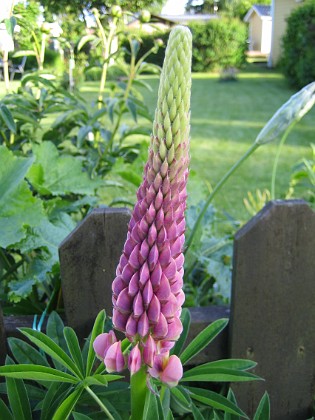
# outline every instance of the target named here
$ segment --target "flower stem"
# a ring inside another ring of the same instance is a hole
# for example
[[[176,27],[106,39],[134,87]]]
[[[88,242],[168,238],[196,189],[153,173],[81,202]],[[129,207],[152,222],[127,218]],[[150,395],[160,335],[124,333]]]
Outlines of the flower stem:
[[[185,252],[186,254],[193,241],[194,237],[203,218],[210,204],[213,200],[215,196],[225,183],[230,177],[241,165],[260,145],[258,143],[254,143],[246,152],[230,169],[221,179],[216,185],[213,190],[208,197],[195,223],[188,239],[186,243],[186,247]]]
[[[144,364],[139,371],[132,375],[130,380],[131,390],[131,415],[130,420],[138,420],[143,418],[143,414],[146,396],[146,393],[149,392],[147,387],[146,380],[147,375],[146,374],[146,367]]]
[[[279,159],[282,149],[283,146],[289,134],[295,125],[297,121],[295,121],[288,127],[281,139],[279,144],[274,162],[272,171],[271,184],[271,189],[270,187],[271,195],[271,200],[275,200],[275,186],[276,176]]]
[[[115,420],[114,418],[106,407],[94,392],[87,386],[85,388],[86,390],[97,403],[100,407],[105,413],[109,419],[114,420]]]

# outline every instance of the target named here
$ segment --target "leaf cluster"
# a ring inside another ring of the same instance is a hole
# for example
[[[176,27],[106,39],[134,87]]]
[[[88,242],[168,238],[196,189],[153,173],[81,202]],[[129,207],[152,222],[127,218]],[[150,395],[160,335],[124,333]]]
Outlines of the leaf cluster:
[[[0,405],[0,414],[9,420],[14,416],[23,419],[31,419],[33,413],[40,413],[40,419],[67,419],[70,415],[75,419],[96,419],[101,415],[114,419],[128,419],[130,410],[130,397],[127,383],[119,381],[123,376],[107,374],[103,364],[97,365],[93,348],[93,342],[97,335],[104,331],[105,313],[101,311],[95,321],[92,332],[81,350],[77,336],[71,328],[64,326],[60,318],[56,313],[52,313],[48,320],[46,335],[38,331],[27,328],[20,329],[23,335],[29,339],[33,346],[17,338],[11,338],[9,342],[10,348],[15,360],[8,358],[5,366],[0,367],[0,375],[6,377],[6,384],[1,386],[0,390],[8,395],[9,407],[1,400]],[[176,418],[211,419],[220,419],[224,420],[248,418],[246,414],[239,408],[233,390],[229,389],[226,395],[198,385],[202,384],[254,381],[262,379],[248,371],[256,367],[256,363],[250,360],[228,359],[210,362],[197,366],[187,368],[178,386],[170,389],[156,380],[150,382],[151,391],[147,390],[145,399],[143,419],[167,420]],[[171,353],[179,356],[184,366],[190,366],[195,356],[213,341],[228,323],[228,319],[221,319],[212,323],[201,332],[185,347],[185,342],[189,331],[190,317],[188,310],[184,308],[181,317],[185,329]],[[268,420],[270,416],[269,396],[264,394],[253,420]]]

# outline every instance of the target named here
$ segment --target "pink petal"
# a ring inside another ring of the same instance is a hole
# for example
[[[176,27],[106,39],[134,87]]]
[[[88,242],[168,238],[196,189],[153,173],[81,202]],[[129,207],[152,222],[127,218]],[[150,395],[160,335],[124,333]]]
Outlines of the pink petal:
[[[114,372],[118,372],[122,371],[125,367],[125,360],[123,354],[121,350],[121,341],[118,341],[113,344],[108,348],[104,361],[105,366],[108,373]]]
[[[140,271],[139,282],[140,288],[143,288],[148,280],[149,280],[150,276],[149,268],[147,262],[145,262],[141,268]]]
[[[176,262],[171,257],[169,265],[165,268],[164,267],[163,272],[165,275],[169,280],[173,278],[176,274],[177,270]]]
[[[157,212],[156,219],[156,227],[158,231],[161,229],[164,224],[164,213],[162,208]]]
[[[143,290],[142,295],[143,299],[143,303],[146,309],[150,303],[153,296],[153,289],[151,281],[149,279],[146,284]]]
[[[146,312],[143,312],[138,322],[138,330],[137,328],[138,333],[142,338],[146,336],[148,334],[149,330],[149,321]]]
[[[151,335],[149,335],[147,340],[143,348],[143,359],[145,364],[151,367],[153,366],[154,358],[154,357],[156,353],[156,345],[155,341]]]
[[[140,291],[139,291],[133,301],[133,315],[136,319],[140,317],[144,311],[142,295]]]
[[[160,252],[159,261],[162,267],[167,266],[170,262],[171,256],[171,252],[170,248],[169,243],[167,240],[164,244],[163,248]]]
[[[152,271],[156,264],[157,264],[159,256],[159,252],[156,244],[154,244],[151,249],[149,253],[148,260],[148,262],[149,270]]]
[[[93,348],[96,354],[99,358],[103,360],[109,347],[114,343],[118,340],[117,339],[113,330],[112,330],[108,332],[110,333],[103,333],[97,336],[93,343]]]
[[[131,311],[132,299],[129,295],[128,293],[128,289],[127,287],[121,291],[117,297],[116,306],[119,311],[124,314],[126,313],[130,313]]]
[[[176,297],[171,293],[169,298],[167,302],[161,306],[161,310],[163,314],[167,319],[169,318],[173,318],[177,311],[179,306],[178,307],[178,303]]]
[[[162,313],[160,313],[160,316],[157,324],[155,325],[154,326],[153,332],[154,338],[158,339],[162,339],[166,337],[168,330],[168,324],[166,319]]]
[[[115,328],[116,329],[120,331],[125,331],[125,327],[128,319],[128,314],[121,314],[118,310],[114,308],[113,311],[113,316],[112,321]]]
[[[179,306],[182,306],[185,301],[185,292],[184,294],[183,290],[180,290],[178,294],[176,296],[178,303]]]
[[[135,270],[139,268],[140,266],[139,258],[140,244],[137,244],[134,248],[130,255],[129,259],[129,263]]]
[[[160,285],[161,278],[162,274],[162,270],[161,266],[158,262],[154,268],[154,269],[151,274],[151,279],[152,285],[154,290],[158,290],[157,289]]]
[[[131,351],[128,358],[128,367],[130,371],[131,375],[132,375],[138,371],[141,367],[142,362],[141,357],[141,353],[137,344]]]
[[[157,242],[158,244],[162,244],[166,241],[167,237],[167,233],[165,228],[166,227],[162,226],[159,231],[158,234],[157,238]]]
[[[157,194],[154,202],[154,206],[156,210],[159,210],[161,208],[163,201],[163,195],[161,190],[159,190]]]
[[[146,259],[147,259],[149,252],[150,249],[147,240],[144,240],[141,245],[140,250],[140,255],[139,259],[141,260],[141,264],[143,264]]]
[[[128,294],[132,297],[133,297],[138,293],[139,287],[139,274],[137,271],[131,278],[130,282],[129,283],[128,290]]]
[[[126,335],[131,338],[134,338],[136,335],[137,334],[138,322],[132,315],[130,315],[126,324]]]
[[[169,359],[167,364],[163,371],[160,375],[160,380],[165,383],[170,387],[173,387],[177,385],[179,380],[182,378],[183,374],[183,368],[180,360],[176,355],[172,355]]]
[[[150,247],[155,243],[157,236],[157,230],[155,224],[153,223],[150,227],[148,233],[148,235],[147,240]]]
[[[168,324],[168,331],[167,335],[165,339],[167,340],[174,341],[178,340],[183,330],[183,327],[181,322],[180,319],[175,317],[173,321],[172,322]]]
[[[162,275],[160,285],[160,286],[156,292],[155,294],[160,301],[161,302],[165,302],[168,300],[171,293],[170,285],[168,280],[166,276],[163,273]]]
[[[152,324],[156,324],[158,321],[159,320],[161,307],[159,299],[155,296],[157,295],[153,295],[148,310],[148,318],[150,323]]]

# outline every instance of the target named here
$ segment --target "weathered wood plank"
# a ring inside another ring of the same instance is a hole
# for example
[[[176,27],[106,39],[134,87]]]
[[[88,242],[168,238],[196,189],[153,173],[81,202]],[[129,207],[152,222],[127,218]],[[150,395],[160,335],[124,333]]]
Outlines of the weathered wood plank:
[[[248,415],[252,414],[266,388],[270,395],[272,411],[272,419],[283,420],[296,420],[308,418],[310,407],[314,397],[315,383],[315,253],[315,215],[305,202],[296,200],[271,202],[236,234],[234,245],[234,259],[230,330],[230,357],[250,358],[258,362],[256,373],[264,378],[266,382],[258,382],[234,386],[241,406]]]
[[[67,324],[75,329],[81,337],[85,337],[88,333],[98,312],[103,308],[111,316],[112,306],[112,300],[111,284],[115,276],[115,271],[125,242],[130,214],[127,209],[120,209],[102,208],[93,210],[82,222],[62,243],[59,248],[61,276],[63,294]]]

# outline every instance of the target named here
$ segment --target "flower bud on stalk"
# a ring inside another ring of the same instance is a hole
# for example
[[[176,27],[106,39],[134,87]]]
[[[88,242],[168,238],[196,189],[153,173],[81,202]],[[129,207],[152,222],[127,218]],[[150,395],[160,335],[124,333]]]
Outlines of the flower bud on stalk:
[[[169,357],[169,351],[182,332],[182,325],[180,320],[181,306],[184,302],[183,283],[183,250],[185,226],[186,192],[189,158],[189,129],[191,78],[191,34],[188,28],[178,26],[171,32],[165,56],[158,95],[158,101],[151,138],[148,161],[144,169],[143,181],[137,192],[137,201],[128,228],[127,238],[112,287],[114,307],[113,312],[113,323],[115,328],[125,333],[134,346],[130,354],[129,363],[132,373],[139,369],[139,355],[141,355],[141,364],[153,368],[156,356],[163,359],[163,368],[155,369],[154,376],[162,375],[170,359],[172,365],[181,363],[176,356]],[[181,369],[176,368],[176,378],[169,381],[169,386],[175,386]],[[164,373],[165,383],[169,375]]]

